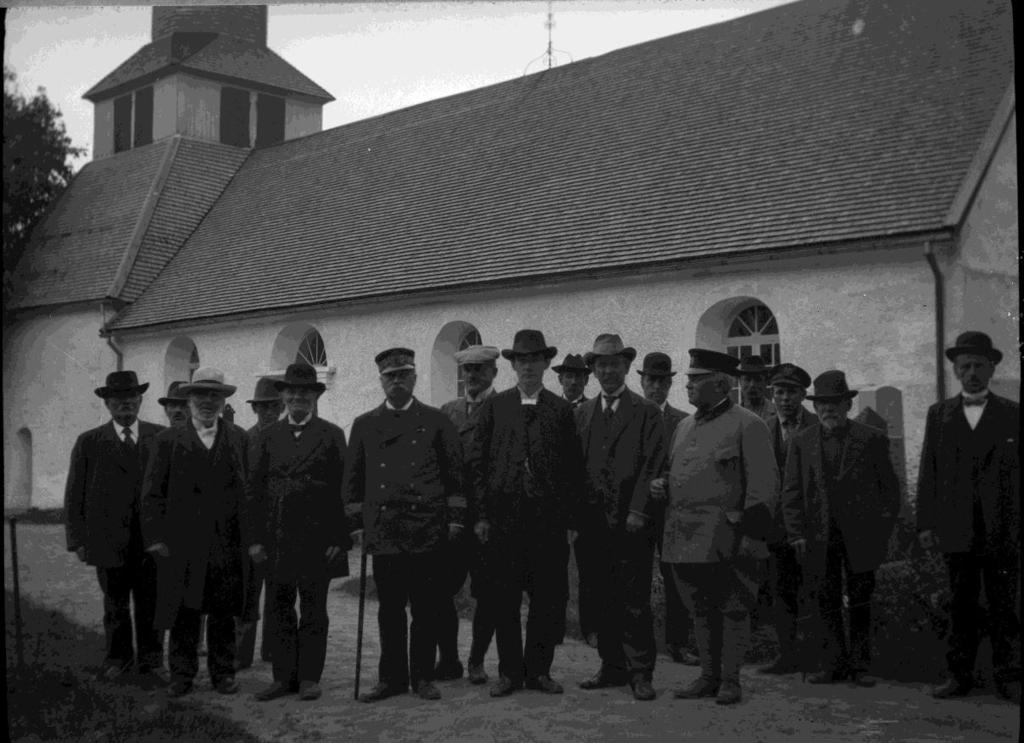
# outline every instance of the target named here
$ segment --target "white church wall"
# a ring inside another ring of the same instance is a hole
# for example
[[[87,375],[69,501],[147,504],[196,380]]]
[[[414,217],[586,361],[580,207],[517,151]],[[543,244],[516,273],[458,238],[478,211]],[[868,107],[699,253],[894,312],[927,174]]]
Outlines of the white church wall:
[[[18,321],[5,329],[3,365],[4,450],[4,507],[30,507],[49,508],[62,506],[66,474],[72,446],[79,434],[109,419],[109,414],[93,390],[103,385],[107,374],[117,368],[114,352],[98,336],[101,320],[98,304],[90,307],[54,310]]]
[[[94,104],[94,128],[92,160],[98,160],[114,154],[114,134],[113,117],[114,105],[112,98]]]
[[[156,141],[175,134],[178,130],[178,75],[171,75],[153,82],[153,140]]]
[[[211,141],[220,141],[220,97],[221,85],[186,74],[179,74],[177,85],[177,105],[178,131],[183,135]]]

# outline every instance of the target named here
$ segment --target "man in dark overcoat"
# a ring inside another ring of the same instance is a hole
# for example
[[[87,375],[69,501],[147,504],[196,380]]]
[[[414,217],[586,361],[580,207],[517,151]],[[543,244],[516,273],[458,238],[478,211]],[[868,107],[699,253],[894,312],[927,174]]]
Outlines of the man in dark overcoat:
[[[242,612],[248,546],[252,543],[245,514],[245,485],[248,455],[245,430],[220,418],[227,398],[237,388],[224,383],[224,373],[212,367],[199,368],[182,391],[189,397],[190,417],[185,426],[167,429],[159,434],[145,474],[142,498],[142,532],[147,551],[157,556],[158,590],[155,624],[158,629],[169,629],[170,696],[177,697],[191,692],[198,667],[198,648],[203,614],[207,616],[207,665],[213,686],[219,693],[232,694],[238,690],[235,674],[235,620]]]
[[[659,559],[659,569],[663,580],[665,609],[665,636],[666,648],[675,662],[693,666],[700,664],[691,640],[692,623],[688,610],[677,589],[670,564]],[[666,446],[670,441],[676,428],[689,414],[670,405],[667,398],[676,372],[671,369],[671,357],[666,353],[654,351],[644,357],[642,368],[638,372],[645,398],[655,403],[661,411],[666,430]],[[661,536],[663,531],[660,519],[664,514],[663,509],[658,509],[659,522],[656,526],[658,555],[661,555]]]
[[[650,496],[650,482],[661,474],[666,458],[665,424],[659,406],[627,388],[626,379],[636,349],[625,347],[619,335],[600,334],[584,358],[601,387],[601,394],[575,410],[576,426],[584,459],[586,478],[585,501],[579,526],[579,539],[601,547],[594,568],[588,576],[599,593],[598,648],[601,664],[595,676],[579,683],[583,690],[630,684],[635,698],[646,702],[656,698],[652,683],[656,652],[650,603],[653,559],[660,511]]]
[[[769,664],[758,668],[759,673],[784,674],[799,670],[798,650],[796,645],[799,598],[802,581],[802,569],[796,554],[787,537],[780,500],[774,514],[774,529],[768,540],[768,547],[771,554],[769,561],[769,588],[772,598],[772,607],[779,650],[779,655]],[[770,415],[767,421],[771,443],[781,478],[784,474],[789,442],[800,432],[818,423],[818,418],[803,405],[807,389],[811,384],[811,376],[804,370],[793,363],[783,363],[774,368],[769,383],[776,412]]]
[[[491,397],[481,409],[468,459],[472,474],[477,538],[486,546],[491,584],[479,600],[492,602],[499,659],[499,678],[489,691],[492,696],[505,696],[525,686],[547,693],[562,693],[564,688],[550,677],[554,650],[564,633],[568,591],[569,530],[575,520],[582,480],[582,467],[570,403],[543,387],[543,374],[558,350],[547,345],[540,330],[517,331],[511,349],[502,349],[502,356],[511,362],[518,385]],[[523,591],[530,597],[524,648],[521,617]]]
[[[344,476],[343,491],[346,507],[353,514],[362,513],[363,547],[373,558],[372,568],[379,600],[378,619],[381,651],[378,683],[359,700],[372,703],[405,692],[411,687],[422,699],[435,700],[442,695],[433,680],[439,606],[445,600],[443,551],[447,541],[465,528],[466,499],[462,487],[462,455],[459,437],[451,420],[438,409],[425,405],[412,395],[416,380],[414,351],[406,348],[390,348],[375,357],[386,400],[381,405],[357,417],[353,423]],[[406,604],[411,606],[412,626],[407,626]]]
[[[435,671],[436,680],[461,679],[463,671],[457,649],[459,619],[455,604],[455,598],[465,581],[468,572],[471,577],[471,589],[473,597],[478,599],[487,581],[485,560],[486,555],[475,535],[468,529],[456,533],[445,545],[446,585],[452,599],[444,601],[441,607],[438,644],[439,658]],[[449,417],[457,429],[464,454],[471,445],[479,412],[484,402],[494,394],[493,381],[497,373],[496,361],[500,350],[491,346],[477,345],[455,352],[455,360],[463,375],[465,386],[465,395],[442,405],[441,411]],[[468,660],[468,676],[472,684],[482,684],[489,680],[482,664],[494,633],[494,620],[490,613],[490,603],[478,600],[473,615],[471,648]],[[475,523],[474,515],[467,514],[467,524]]]
[[[152,450],[154,439],[164,427],[137,419],[142,397],[149,384],[139,384],[134,371],[119,371],[108,374],[105,385],[95,390],[111,415],[111,420],[79,436],[72,451],[64,502],[67,547],[84,563],[95,566],[103,597],[106,650],[99,677],[108,680],[117,679],[135,663],[140,674],[151,680],[162,665],[163,651],[161,636],[153,627],[156,599],[156,567],[152,557],[144,552],[140,526],[139,503],[145,464]],[[133,647],[133,606],[136,643]]]
[[[1019,617],[1020,509],[1019,404],[989,391],[989,383],[1002,356],[987,334],[976,331],[963,332],[946,352],[962,389],[957,396],[931,406],[927,416],[918,483],[917,518],[920,544],[926,549],[939,549],[946,560],[952,596],[951,614],[952,626],[947,657],[949,680],[932,691],[937,698],[959,697],[969,693],[974,683],[974,666],[979,641],[978,602],[982,581],[987,599],[996,693],[1002,698],[1020,701]]]
[[[571,405],[574,409],[586,401],[585,391],[590,375],[590,369],[585,364],[581,355],[568,353],[560,365],[551,367],[552,371],[556,373],[558,382],[562,389],[562,395]]]
[[[236,668],[241,669],[251,667],[254,658],[257,622],[260,618],[259,605],[261,593],[265,584],[265,576],[263,566],[250,562],[245,592],[245,604],[236,629]],[[246,400],[257,417],[257,422],[246,431],[250,449],[250,466],[255,462],[255,447],[259,442],[260,434],[278,421],[284,408],[280,393],[275,386],[276,378],[264,376],[258,379],[252,399]],[[264,596],[262,617],[261,660],[270,661],[270,647],[274,634],[270,592],[266,591]]]
[[[252,459],[247,491],[248,507],[254,543],[249,552],[253,561],[264,570],[270,602],[273,682],[255,695],[258,701],[268,701],[297,691],[301,700],[315,700],[321,696],[320,681],[326,658],[328,623],[327,596],[330,579],[348,575],[347,552],[351,547],[341,490],[347,441],[341,428],[315,415],[315,404],[326,388],[309,363],[295,363],[288,366],[283,379],[273,382],[287,409],[287,416],[259,434],[250,451]],[[296,595],[299,600],[299,616],[295,611]]]
[[[789,446],[782,496],[782,508],[789,540],[816,595],[822,634],[820,670],[807,678],[812,683],[830,683],[845,679],[859,685],[874,685],[874,681],[865,675],[870,665],[871,600],[875,585],[875,571],[884,560],[899,509],[900,496],[898,480],[889,453],[889,441],[883,432],[848,418],[856,391],[849,389],[844,372],[832,369],[814,379],[814,394],[806,397],[813,402],[820,423],[796,434]],[[844,594],[849,601],[848,641],[843,617]]]
[[[158,398],[158,402],[164,410],[169,426],[182,426],[186,424],[189,416],[188,402],[187,398],[180,390],[181,386],[187,383],[183,381],[173,381],[169,384],[166,396]]]

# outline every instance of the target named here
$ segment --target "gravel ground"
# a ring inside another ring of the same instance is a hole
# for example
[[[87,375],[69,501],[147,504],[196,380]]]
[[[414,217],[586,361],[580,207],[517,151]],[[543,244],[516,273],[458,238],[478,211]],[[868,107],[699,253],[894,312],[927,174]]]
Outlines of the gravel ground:
[[[212,693],[204,671],[199,676],[196,692],[180,704],[194,705],[236,721],[255,736],[268,741],[473,741],[654,741],[677,740],[778,741],[961,741],[975,743],[1019,739],[1019,707],[981,692],[962,700],[939,702],[929,697],[926,685],[883,682],[873,689],[809,686],[796,675],[777,678],[760,676],[748,668],[743,675],[744,702],[733,708],[720,708],[711,701],[679,701],[672,698],[671,689],[696,677],[697,669],[674,664],[662,655],[653,680],[659,696],[654,702],[635,702],[625,688],[584,692],[575,684],[597,670],[596,651],[571,639],[557,649],[552,675],[566,686],[566,694],[554,697],[527,690],[502,699],[489,698],[486,687],[471,686],[466,680],[440,683],[443,699],[430,703],[409,695],[370,705],[353,702],[357,600],[336,581],[329,596],[330,632],[327,665],[322,682],[324,697],[314,702],[301,702],[292,697],[265,703],[254,702],[252,694],[270,681],[270,665],[261,662],[237,675],[242,689],[238,696],[226,697]],[[76,624],[102,631],[101,603],[94,570],[81,564],[63,548],[63,527],[49,524],[18,524],[21,592],[35,602],[64,614]],[[368,602],[363,659],[363,689],[375,682],[378,657],[375,602]],[[12,587],[9,542],[5,538],[5,586]],[[469,623],[463,621],[460,636],[463,659],[468,652]],[[496,674],[496,653],[493,645],[485,663],[489,673]],[[28,647],[25,660],[31,664],[44,654]],[[159,692],[154,692],[153,704],[168,704]],[[359,569],[354,552],[349,561]]]

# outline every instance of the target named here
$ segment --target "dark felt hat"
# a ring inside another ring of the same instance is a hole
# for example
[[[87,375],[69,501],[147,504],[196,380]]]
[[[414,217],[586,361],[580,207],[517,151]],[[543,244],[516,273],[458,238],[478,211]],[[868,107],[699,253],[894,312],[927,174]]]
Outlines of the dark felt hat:
[[[819,375],[813,382],[813,394],[808,394],[806,398],[811,401],[829,402],[839,400],[851,399],[857,395],[858,391],[849,389],[844,371],[836,370],[829,370]]]
[[[567,354],[561,365],[551,367],[556,374],[561,374],[566,372],[585,373],[589,373],[591,369],[585,364],[581,355],[573,354]]]
[[[415,370],[415,352],[410,349],[402,347],[394,347],[382,351],[376,355],[374,360],[378,368],[379,373],[383,374],[396,371],[409,370]]]
[[[619,355],[631,362],[636,358],[637,353],[634,347],[625,347],[622,340],[618,334],[599,334],[595,340],[592,350],[584,354],[584,361],[588,366],[592,366],[594,362],[598,357]]]
[[[283,379],[273,381],[275,389],[279,391],[289,388],[301,388],[322,392],[327,388],[325,384],[317,380],[317,374],[315,368],[307,363],[300,362],[291,364],[287,367]]]
[[[557,347],[547,346],[542,332],[537,330],[523,329],[515,334],[512,349],[503,349],[500,354],[506,359],[511,360],[516,356],[537,353],[541,353],[549,360],[557,354]]]
[[[755,375],[768,376],[771,370],[760,355],[750,355],[741,359],[736,372],[740,375]]]
[[[642,368],[638,370],[638,374],[654,377],[671,377],[677,374],[671,367],[672,365],[671,358],[666,354],[662,352],[651,352],[644,357]]]
[[[737,358],[721,352],[705,349],[693,348],[688,351],[690,358],[689,367],[684,373],[690,375],[697,374],[724,373],[734,376],[738,375],[737,368],[739,362]]]
[[[978,331],[966,331],[958,336],[954,345],[945,351],[947,359],[953,362],[958,354],[973,354],[987,357],[995,364],[999,363],[1003,357],[1002,352],[995,348],[990,337],[985,333]]]
[[[812,381],[810,376],[803,368],[791,363],[783,363],[774,367],[771,371],[769,382],[770,385],[784,385],[798,387],[805,389],[811,386]]]
[[[280,395],[276,383],[280,379],[268,376],[263,376],[257,381],[252,399],[245,401],[250,404],[254,403],[275,402],[280,401]]]
[[[187,402],[188,398],[179,388],[187,383],[184,381],[172,381],[169,386],[165,397],[158,398],[158,403],[162,406],[166,406],[168,402]]]
[[[134,394],[142,394],[149,388],[149,383],[139,384],[135,371],[126,370],[112,372],[107,375],[105,385],[95,389],[95,394],[100,397],[105,398],[115,395]]]
[[[224,382],[225,375],[222,370],[212,367],[201,367],[194,372],[191,382],[181,385],[179,389],[182,393],[189,394],[193,392],[214,391],[220,392],[226,397],[231,396],[237,388]]]

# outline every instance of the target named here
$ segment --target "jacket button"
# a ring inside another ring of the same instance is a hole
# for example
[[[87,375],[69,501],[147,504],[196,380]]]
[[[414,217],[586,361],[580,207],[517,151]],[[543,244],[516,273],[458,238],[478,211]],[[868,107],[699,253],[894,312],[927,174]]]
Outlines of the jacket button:
[[[380,489],[385,489],[386,485],[385,484],[381,484],[380,487]]]
[[[382,462],[380,465],[381,468],[385,468],[386,466],[386,464]]]

